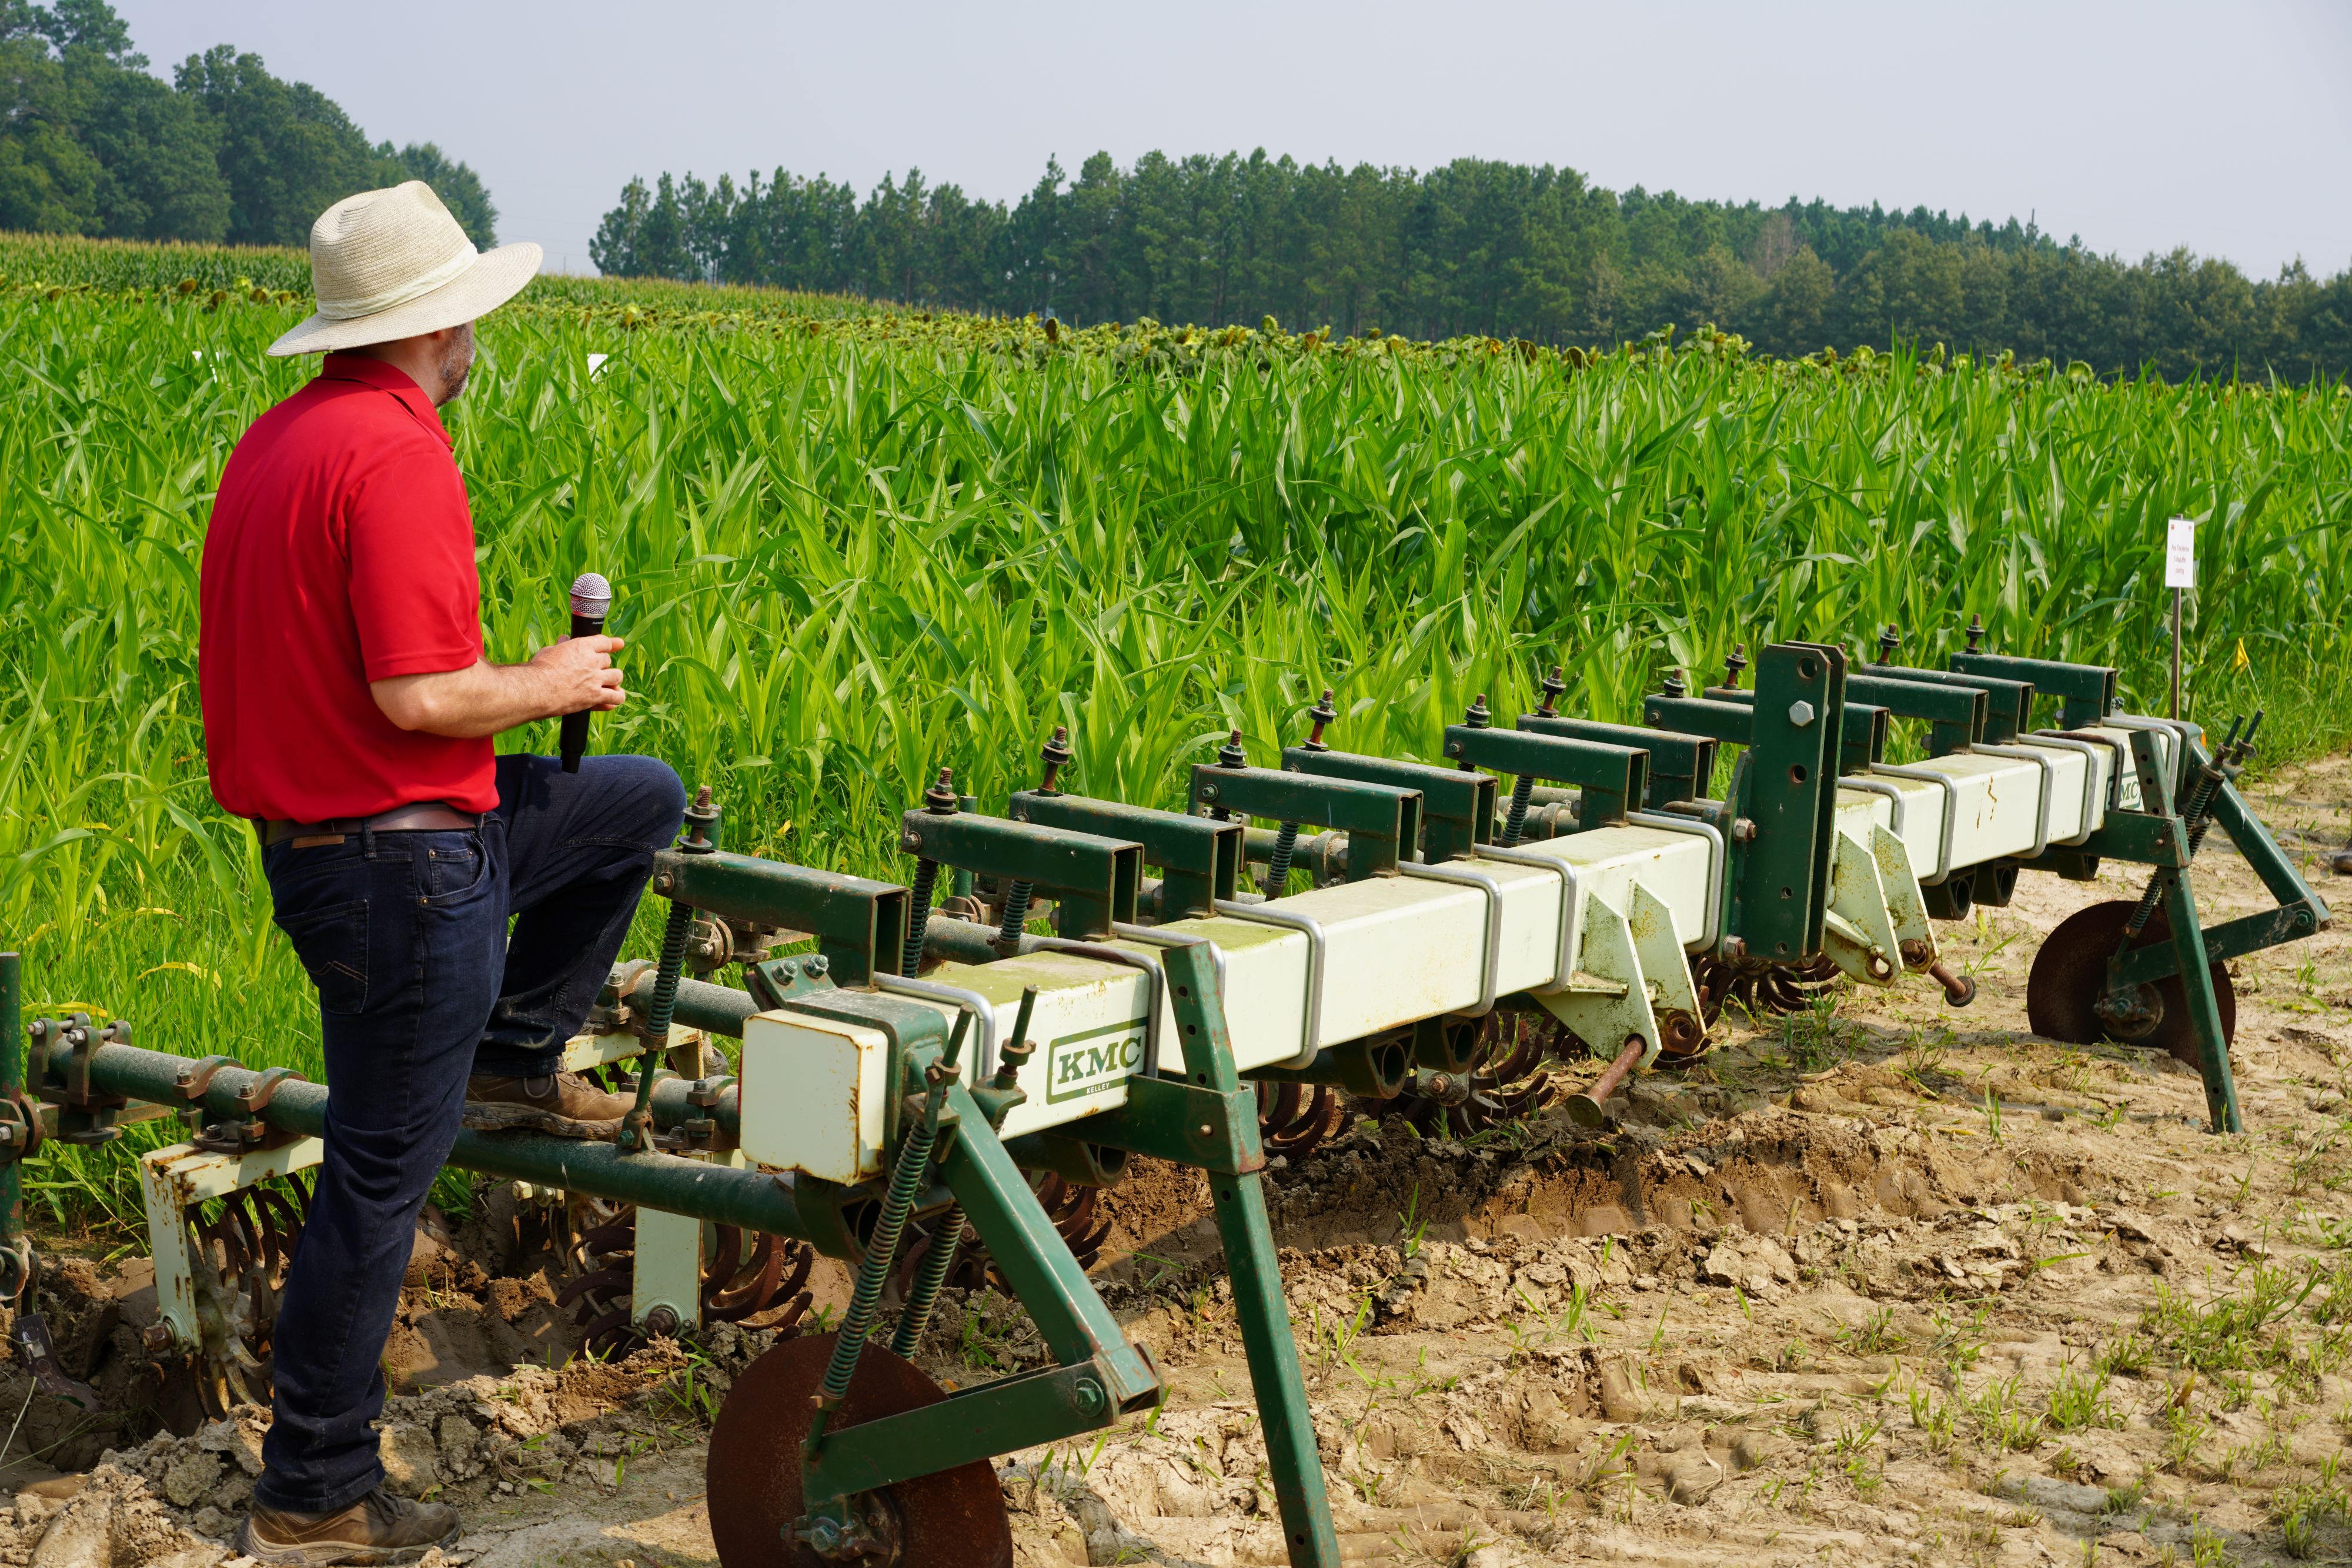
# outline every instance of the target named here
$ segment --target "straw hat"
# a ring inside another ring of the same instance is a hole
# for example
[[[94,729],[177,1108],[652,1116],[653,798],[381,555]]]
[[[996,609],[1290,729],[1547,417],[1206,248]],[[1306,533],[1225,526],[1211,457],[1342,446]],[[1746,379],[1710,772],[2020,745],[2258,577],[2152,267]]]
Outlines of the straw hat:
[[[427,183],[412,180],[398,186],[357,193],[334,204],[312,225],[310,244],[317,313],[274,342],[267,352],[277,357],[326,351],[378,344],[460,325],[488,312],[520,290],[541,265],[542,247],[524,241],[480,254]]]

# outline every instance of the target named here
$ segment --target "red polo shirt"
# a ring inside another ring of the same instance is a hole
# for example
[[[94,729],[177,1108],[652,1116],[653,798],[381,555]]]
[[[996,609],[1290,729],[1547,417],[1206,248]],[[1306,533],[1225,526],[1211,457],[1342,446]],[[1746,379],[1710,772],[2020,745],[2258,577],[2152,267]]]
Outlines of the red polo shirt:
[[[404,804],[438,800],[474,812],[497,805],[492,740],[457,739],[401,730],[373,703],[370,681],[468,667],[483,655],[475,539],[467,500],[447,434],[427,396],[407,375],[370,357],[329,354],[319,377],[259,419],[238,443],[225,469],[205,538],[201,571],[199,679],[212,790],[223,809],[238,816],[311,821],[373,814]]]

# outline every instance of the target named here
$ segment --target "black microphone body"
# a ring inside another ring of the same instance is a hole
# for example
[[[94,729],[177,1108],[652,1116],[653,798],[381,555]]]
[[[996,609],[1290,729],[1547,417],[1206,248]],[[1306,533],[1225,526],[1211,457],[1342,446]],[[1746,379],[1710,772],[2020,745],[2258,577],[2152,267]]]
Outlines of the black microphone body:
[[[571,589],[571,635],[574,639],[603,634],[611,595],[608,582],[597,573],[583,573]],[[565,715],[561,721],[560,742],[561,768],[564,773],[576,773],[587,746],[592,711],[585,708]]]

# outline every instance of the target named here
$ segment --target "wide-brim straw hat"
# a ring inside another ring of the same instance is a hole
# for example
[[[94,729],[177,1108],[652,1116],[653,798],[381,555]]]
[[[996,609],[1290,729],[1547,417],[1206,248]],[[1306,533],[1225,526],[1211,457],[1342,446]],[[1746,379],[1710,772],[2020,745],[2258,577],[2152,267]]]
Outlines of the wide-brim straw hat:
[[[354,194],[331,205],[312,225],[310,242],[317,313],[273,342],[267,353],[286,356],[357,348],[424,334],[471,321],[515,296],[536,273],[542,260],[541,246],[525,241],[481,253],[426,183],[413,180],[397,186]]]

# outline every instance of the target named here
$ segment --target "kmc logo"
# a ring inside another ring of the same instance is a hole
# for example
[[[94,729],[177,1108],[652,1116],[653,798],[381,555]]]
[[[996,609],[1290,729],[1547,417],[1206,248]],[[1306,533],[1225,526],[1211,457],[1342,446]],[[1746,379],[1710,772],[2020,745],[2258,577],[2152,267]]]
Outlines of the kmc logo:
[[[1128,1022],[1099,1027],[1052,1040],[1047,1051],[1047,1101],[1054,1103],[1101,1092],[1140,1068],[1144,1050],[1146,1020],[1139,1019]]]

